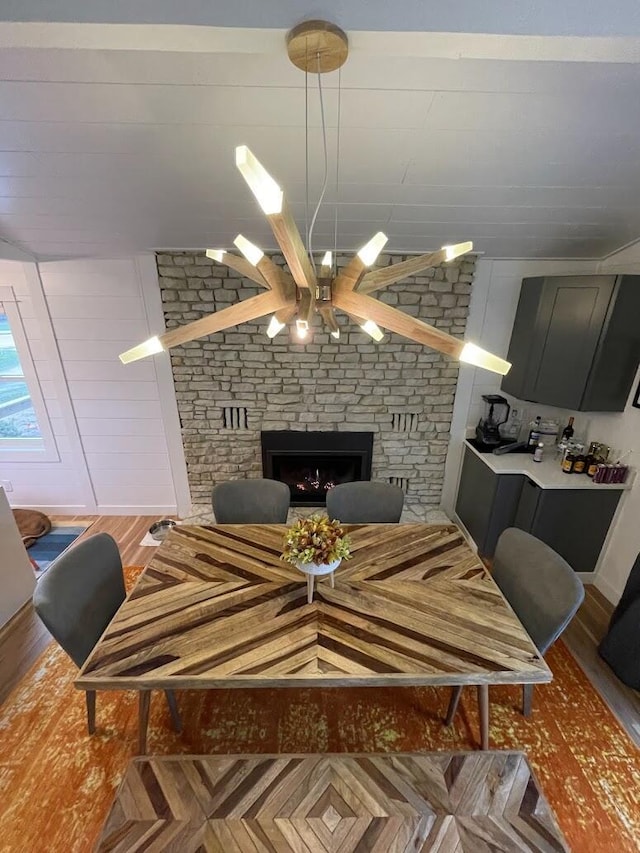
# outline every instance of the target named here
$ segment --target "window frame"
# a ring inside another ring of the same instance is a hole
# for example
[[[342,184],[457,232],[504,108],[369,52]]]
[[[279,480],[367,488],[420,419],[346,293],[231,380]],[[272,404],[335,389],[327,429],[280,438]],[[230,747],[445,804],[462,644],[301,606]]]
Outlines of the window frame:
[[[17,299],[12,287],[0,287],[0,312],[7,316],[11,333],[15,343],[23,374],[21,378],[26,384],[37,419],[41,435],[37,438],[0,437],[0,462],[8,463],[17,462],[59,462],[60,458],[44,398],[26,334]]]

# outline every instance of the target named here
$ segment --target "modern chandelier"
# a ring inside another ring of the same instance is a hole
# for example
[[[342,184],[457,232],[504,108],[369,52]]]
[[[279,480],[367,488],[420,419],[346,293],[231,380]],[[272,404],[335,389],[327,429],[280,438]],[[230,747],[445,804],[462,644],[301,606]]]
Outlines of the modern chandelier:
[[[278,266],[257,247],[242,235],[235,237],[234,244],[241,254],[235,255],[223,249],[206,249],[208,257],[235,270],[261,287],[265,292],[239,302],[191,323],[168,330],[121,354],[120,359],[124,364],[271,314],[266,333],[272,339],[293,319],[300,341],[307,336],[315,314],[319,314],[333,338],[337,340],[341,334],[335,311],[340,311],[378,342],[384,337],[381,327],[459,360],[504,375],[510,368],[510,363],[470,343],[457,338],[374,298],[371,294],[390,285],[468,253],[474,248],[471,242],[455,244],[378,269],[370,270],[388,240],[382,232],[376,233],[343,268],[334,270],[332,251],[325,252],[318,269],[312,254],[305,245],[279,185],[247,146],[236,147],[236,164],[267,219],[288,266],[288,271]],[[305,72],[319,75],[340,68],[348,56],[347,35],[336,26],[322,21],[308,21],[293,29],[286,38],[290,61]]]

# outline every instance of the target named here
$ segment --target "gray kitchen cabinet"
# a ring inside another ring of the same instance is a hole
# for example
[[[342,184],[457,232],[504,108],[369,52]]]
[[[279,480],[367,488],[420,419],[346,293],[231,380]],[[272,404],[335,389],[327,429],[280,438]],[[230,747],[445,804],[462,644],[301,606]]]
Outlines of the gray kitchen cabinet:
[[[507,359],[513,364],[511,370],[502,380],[502,390],[520,399],[581,411],[623,411],[628,397],[640,357],[640,276],[620,275],[564,276],[527,278],[523,280]]]
[[[478,553],[482,556],[491,556],[494,552],[497,541],[504,529],[513,525],[524,480],[523,475],[515,474],[497,475],[474,453],[465,447],[461,476],[456,504],[456,513],[478,547]]]
[[[618,490],[574,489],[543,489],[525,477],[524,482],[513,525],[530,533],[545,542],[558,553],[578,572],[593,572],[616,509],[622,493]]]

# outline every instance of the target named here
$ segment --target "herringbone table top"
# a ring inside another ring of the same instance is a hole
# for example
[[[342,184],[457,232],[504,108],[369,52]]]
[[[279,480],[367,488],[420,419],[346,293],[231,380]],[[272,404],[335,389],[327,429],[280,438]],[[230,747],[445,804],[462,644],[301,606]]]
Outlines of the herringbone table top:
[[[437,752],[425,754],[194,756],[135,759],[126,772],[96,848],[99,853],[149,850],[180,853],[294,853],[411,853],[433,851],[440,853],[488,853],[492,851],[564,851],[568,849],[523,753],[459,753]]]
[[[551,673],[489,574],[454,525],[376,524],[349,527],[353,556],[335,571],[335,588],[321,580],[311,605],[306,602],[306,575],[280,560],[285,526],[276,525],[177,526],[164,541],[82,669],[75,686],[85,688],[174,688],[375,685],[530,683],[551,681]]]

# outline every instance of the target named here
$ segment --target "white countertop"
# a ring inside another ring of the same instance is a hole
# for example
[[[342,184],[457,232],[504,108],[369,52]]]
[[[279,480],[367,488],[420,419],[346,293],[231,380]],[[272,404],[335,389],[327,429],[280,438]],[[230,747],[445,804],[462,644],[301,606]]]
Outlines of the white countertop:
[[[628,490],[633,486],[634,472],[630,470],[626,483],[604,484],[594,483],[591,478],[584,474],[567,474],[562,471],[553,447],[545,450],[546,458],[541,462],[534,462],[532,454],[524,453],[512,453],[500,455],[495,455],[491,452],[480,452],[465,439],[464,445],[478,457],[494,472],[498,474],[522,474],[526,476],[533,482],[542,488],[555,489]]]

